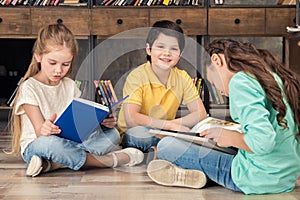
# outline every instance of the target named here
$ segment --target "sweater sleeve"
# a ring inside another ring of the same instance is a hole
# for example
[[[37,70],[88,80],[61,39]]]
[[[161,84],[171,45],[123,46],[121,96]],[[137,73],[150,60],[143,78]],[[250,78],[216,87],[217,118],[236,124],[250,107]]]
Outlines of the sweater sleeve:
[[[265,154],[270,152],[274,149],[276,133],[269,118],[270,118],[270,113],[269,109],[272,109],[271,104],[267,98],[264,91],[261,86],[256,79],[250,76],[240,72],[233,76],[230,82],[229,87],[230,111],[232,119],[242,125],[242,132],[245,134],[244,139],[249,148],[256,154]]]

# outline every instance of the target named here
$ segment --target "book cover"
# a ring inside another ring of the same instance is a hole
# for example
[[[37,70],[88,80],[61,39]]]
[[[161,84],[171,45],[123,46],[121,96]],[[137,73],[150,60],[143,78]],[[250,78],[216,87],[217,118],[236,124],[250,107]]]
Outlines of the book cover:
[[[71,140],[80,143],[86,139],[87,139],[90,134],[94,131],[96,127],[98,127],[100,122],[107,117],[110,111],[108,107],[102,105],[95,102],[80,98],[74,98],[57,118],[54,123],[56,125],[60,127],[61,131],[57,136]]]
[[[116,102],[112,94],[111,88],[109,86],[108,80],[104,80],[104,83],[106,87],[107,92],[112,103],[115,102]]]
[[[111,82],[110,80],[107,80],[107,82],[109,86],[111,92],[114,100],[116,103],[118,100],[118,99],[115,92]]]
[[[240,125],[233,122],[231,122],[211,117],[209,117],[201,121],[192,128],[190,132],[184,132],[168,130],[160,129],[150,129],[149,133],[154,135],[157,137],[161,138],[166,136],[170,136],[178,138],[198,144],[216,150],[230,154],[235,154],[237,153],[236,149],[232,148],[222,147],[218,146],[216,142],[211,139],[199,136],[199,132],[200,133],[210,128],[216,127],[220,127],[231,130],[235,130],[239,132],[241,132],[241,127]]]
[[[96,80],[94,80],[94,84],[96,89],[95,96],[95,102],[99,103],[103,105],[107,105],[104,99],[104,95],[103,97],[99,84],[100,83]]]
[[[90,136],[90,135],[99,125],[102,121],[104,119],[122,103],[127,97],[126,97],[108,107],[92,101],[80,98],[74,98],[57,118],[54,123],[56,125],[60,127],[61,131],[57,136],[71,140],[76,142],[81,143]]]
[[[109,106],[110,105],[107,97],[102,86],[101,82],[100,81],[98,82],[100,91],[106,106]]]
[[[99,83],[100,86],[102,87],[106,97],[106,99],[108,103],[108,105],[110,105],[114,102],[112,102],[109,94],[106,86],[104,80],[100,80]]]

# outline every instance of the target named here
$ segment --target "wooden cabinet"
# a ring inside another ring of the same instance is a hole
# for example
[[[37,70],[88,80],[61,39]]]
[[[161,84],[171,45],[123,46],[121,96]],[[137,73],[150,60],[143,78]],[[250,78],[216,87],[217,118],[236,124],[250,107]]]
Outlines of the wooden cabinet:
[[[30,7],[32,8],[24,7],[0,7],[0,37],[6,37],[11,38],[15,35],[20,38],[32,36],[36,36],[38,32],[41,27],[47,24],[54,23],[63,23],[70,28],[71,31],[77,36],[90,36],[90,15],[89,17],[90,10],[86,8],[78,8],[46,7]]]
[[[76,36],[86,36],[90,35],[90,29],[89,22],[90,24],[89,15],[89,9],[83,8],[64,8],[60,7],[56,8],[53,7],[49,8],[43,7],[45,8],[32,8],[31,11],[31,18],[32,34],[36,35],[41,27],[47,24],[54,23],[62,23],[66,25]]]
[[[232,36],[253,35],[263,35],[265,32],[265,8],[212,8],[208,10],[208,35],[222,36],[226,36],[228,35]]]
[[[122,40],[124,36],[130,39],[130,31],[139,28],[148,28],[155,22],[159,20],[170,20],[175,22],[183,28],[185,34],[189,36],[206,36],[204,37],[197,37],[197,41],[205,42],[210,36],[223,37],[266,37],[273,36],[285,38],[286,34],[286,26],[295,26],[295,7],[291,6],[276,6],[270,7],[258,5],[254,7],[246,6],[242,7],[225,5],[212,7],[208,6],[142,6],[138,7],[132,6],[112,6],[94,7],[90,8],[86,7],[24,7],[20,6],[12,7],[0,7],[0,37],[2,40],[13,39],[34,39],[42,26],[51,23],[62,23],[69,27],[76,37],[80,39],[83,38],[84,47],[79,49],[88,53],[93,50],[95,43],[95,38],[104,39],[122,33]],[[296,61],[297,56],[300,52],[297,39],[294,40],[290,38],[285,49],[285,60],[287,65],[299,73],[299,66]],[[133,34],[134,40],[138,37],[145,39],[148,31],[140,32]],[[4,60],[12,60],[14,59],[0,59],[0,64],[6,64]],[[78,64],[88,55],[78,54],[84,57],[79,59]],[[16,67],[22,68],[22,66],[14,61]],[[95,69],[92,63],[89,69]],[[7,54],[4,47],[2,53]]]
[[[266,8],[266,34],[269,35],[285,35],[287,31],[286,32],[286,27],[289,26],[294,26],[295,24],[295,8],[275,8],[277,9],[271,8]]]
[[[17,8],[7,7],[4,7],[0,8],[0,35],[27,35],[31,34],[31,20],[30,9],[28,8]]]
[[[142,9],[126,8],[107,8],[100,7],[91,9],[91,34],[101,36],[111,36],[119,33],[125,31],[137,28],[145,27],[149,27],[148,9],[140,8]]]
[[[4,35],[9,37],[15,35],[23,36],[27,35],[35,36],[43,25],[51,23],[63,23],[69,27],[76,36],[84,36],[95,35],[103,37],[107,37],[132,29],[144,27],[150,27],[155,21],[165,19],[174,21],[180,25],[184,30],[185,34],[192,36],[200,35],[223,36],[284,36],[286,33],[286,26],[295,26],[295,8],[289,7],[275,7],[269,8],[262,7],[248,8],[214,7],[210,8],[200,7],[173,7],[168,8],[164,7],[96,7],[92,8],[62,7],[4,7],[0,8],[0,37]]]
[[[290,33],[286,35],[285,40],[285,50],[286,48],[285,57],[285,63],[286,67],[289,67],[298,77],[300,81],[300,62],[299,58],[300,52],[300,32],[297,33]]]
[[[149,18],[150,22],[150,26],[156,22],[156,21],[165,19],[166,20],[170,20],[175,22],[181,26],[184,31],[185,34],[188,35],[192,36],[199,35],[206,35],[207,33],[207,15],[206,17],[207,10],[203,8],[194,8],[196,7],[188,9],[184,8],[175,8],[171,9],[165,8],[150,9],[150,13]]]
[[[155,22],[159,20],[170,20],[174,21],[182,27],[186,35],[204,35],[207,33],[206,16],[206,9],[202,8],[188,8],[190,9],[182,8],[172,8],[158,7],[154,9],[150,7],[132,8],[108,8],[99,7],[91,9],[91,34],[99,36],[110,36],[121,32],[126,31],[137,28],[144,28],[149,27]]]
[[[144,28],[149,27],[155,22],[159,20],[170,20],[174,21],[181,26],[184,30],[185,34],[190,35],[204,35],[207,33],[206,16],[206,9],[202,8],[167,8],[163,7],[153,8],[149,7],[133,8],[107,8],[100,7],[91,9],[91,34],[99,36],[110,36],[121,32],[126,31],[137,28]]]

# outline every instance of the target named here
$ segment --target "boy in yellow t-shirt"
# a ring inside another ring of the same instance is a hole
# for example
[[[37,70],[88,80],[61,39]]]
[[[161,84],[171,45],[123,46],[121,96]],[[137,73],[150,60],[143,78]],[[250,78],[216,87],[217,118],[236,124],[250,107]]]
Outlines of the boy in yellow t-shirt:
[[[147,131],[151,128],[166,129],[181,131],[187,131],[198,122],[207,116],[206,111],[191,78],[186,71],[178,69],[176,66],[182,54],[185,43],[183,32],[180,26],[170,21],[164,20],[155,23],[149,32],[146,42],[146,49],[148,62],[141,65],[132,71],[127,78],[123,90],[123,96],[130,96],[123,104],[119,113],[118,125],[124,134],[122,142],[122,147],[135,147],[146,153],[150,151],[152,146],[156,146],[160,139],[153,136]],[[190,113],[183,117],[175,119],[177,111],[182,101],[184,101]]]

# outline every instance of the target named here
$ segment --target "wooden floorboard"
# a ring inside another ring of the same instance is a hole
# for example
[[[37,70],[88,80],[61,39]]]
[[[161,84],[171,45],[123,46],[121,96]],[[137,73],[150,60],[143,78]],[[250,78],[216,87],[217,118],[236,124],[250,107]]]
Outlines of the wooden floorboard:
[[[221,200],[295,200],[300,199],[300,181],[298,181],[296,189],[290,193],[271,195],[245,195],[228,190],[220,186],[211,186],[201,189],[192,189],[176,187],[166,187],[158,185],[150,180],[145,171],[146,167],[145,165],[133,167],[112,169],[89,169],[77,171],[73,171],[68,169],[62,169],[41,175],[37,177],[33,178],[25,176],[26,165],[24,161],[3,153],[4,149],[9,146],[10,138],[9,134],[0,134],[0,199],[7,200],[11,200],[64,199],[81,200],[110,199],[115,200],[119,199],[126,200],[133,200],[137,199],[144,200],[178,200]]]

